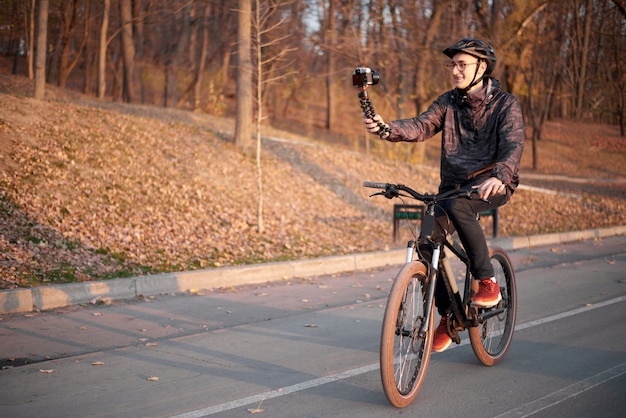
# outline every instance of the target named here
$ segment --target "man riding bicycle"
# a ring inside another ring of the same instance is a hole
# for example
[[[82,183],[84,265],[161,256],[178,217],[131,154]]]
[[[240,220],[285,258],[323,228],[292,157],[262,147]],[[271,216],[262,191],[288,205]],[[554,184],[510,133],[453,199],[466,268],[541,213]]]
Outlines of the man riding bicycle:
[[[499,286],[495,281],[485,236],[476,214],[501,206],[508,202],[519,183],[518,173],[524,144],[525,130],[520,104],[516,97],[500,89],[500,82],[491,76],[496,64],[496,54],[492,46],[482,40],[465,38],[442,51],[452,60],[446,66],[452,75],[455,88],[444,93],[432,103],[426,111],[414,118],[397,120],[389,122],[390,133],[385,139],[392,142],[423,142],[441,131],[442,141],[439,191],[445,191],[459,187],[474,187],[481,200],[460,198],[442,202],[437,208],[434,239],[442,238],[446,232],[451,233],[456,230],[470,260],[470,269],[474,278],[479,281],[478,291],[471,298],[473,305],[485,308],[495,306],[501,299]],[[437,279],[435,302],[442,321],[434,332],[433,351],[440,352],[448,348],[452,342],[447,325],[450,303],[443,280]],[[380,129],[379,123],[385,125],[381,117],[377,115],[372,119],[366,117],[363,121],[369,133],[376,134]],[[420,246],[420,251],[427,252],[427,248]]]

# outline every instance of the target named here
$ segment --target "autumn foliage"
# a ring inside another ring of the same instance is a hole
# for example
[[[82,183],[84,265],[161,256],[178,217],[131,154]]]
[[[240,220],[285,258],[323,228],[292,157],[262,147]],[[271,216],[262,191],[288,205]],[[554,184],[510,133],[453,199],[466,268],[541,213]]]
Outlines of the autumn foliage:
[[[25,78],[0,74],[0,287],[7,288],[91,280],[183,270],[381,250],[395,245],[391,240],[391,203],[384,198],[370,199],[361,184],[365,180],[402,182],[426,191],[435,191],[438,181],[437,138],[429,142],[429,165],[413,166],[269,128],[264,141],[265,233],[259,234],[255,227],[256,184],[254,156],[244,156],[232,143],[234,120],[195,112],[101,101],[50,87],[43,102],[28,97],[33,84]],[[539,146],[541,170],[530,171],[526,155],[522,184],[549,189],[550,193],[521,189],[501,212],[500,231],[501,236],[524,235],[626,224],[626,143],[615,126],[550,123]],[[610,182],[570,182],[558,177],[538,178],[538,174],[614,179]],[[385,143],[379,146],[395,149],[404,145]]]

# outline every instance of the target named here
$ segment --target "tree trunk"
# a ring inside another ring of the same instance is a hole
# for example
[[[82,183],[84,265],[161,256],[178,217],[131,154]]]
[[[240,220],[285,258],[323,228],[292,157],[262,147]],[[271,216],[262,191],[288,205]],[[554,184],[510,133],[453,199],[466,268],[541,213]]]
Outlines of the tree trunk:
[[[328,68],[327,79],[327,103],[326,126],[327,130],[332,131],[334,124],[335,107],[334,88],[335,66],[335,54],[334,50],[336,41],[336,27],[335,29],[336,17],[334,7],[334,1],[329,1],[328,15],[329,23],[327,41],[328,46],[327,49],[327,64]]]
[[[178,95],[179,97],[178,86],[179,70],[181,63],[185,56],[191,33],[191,29],[190,2],[182,10],[182,22],[181,29],[173,56],[169,62],[167,70],[167,79],[168,81],[166,86],[167,92],[166,94],[167,100],[164,107],[176,107],[178,103]]]
[[[263,190],[262,169],[261,158],[262,146],[261,125],[263,118],[263,66],[262,43],[261,35],[262,29],[260,26],[260,1],[256,0],[255,38],[256,68],[257,77],[256,92],[257,109],[256,126],[256,157],[257,183],[258,198],[257,201],[257,217],[258,231],[261,235],[264,231],[263,208]]]
[[[111,0],[104,0],[104,5],[103,16],[100,33],[100,39],[98,57],[98,99],[104,99],[106,92],[106,55],[108,44],[107,38]]]
[[[201,43],[200,56],[196,65],[196,76],[194,84],[193,105],[193,110],[198,110],[201,104],[200,97],[201,99],[203,75],[205,70],[208,52],[209,40],[209,28],[207,22],[210,15],[210,5],[204,5],[204,11],[203,18],[200,30],[201,36]]]
[[[251,49],[251,0],[239,0],[238,21],[238,59],[236,97],[237,95],[237,114],[235,134],[235,143],[237,147],[245,152],[251,151],[252,145],[251,127],[252,125],[252,72]]]
[[[418,59],[416,63],[415,74],[415,110],[417,115],[425,110],[428,104],[428,95],[425,89],[425,83],[422,81],[428,79],[427,59]],[[436,3],[423,38],[417,40],[418,45],[423,45],[428,46],[432,44],[437,34],[441,25],[443,13],[447,6],[447,1],[442,4]],[[417,142],[411,148],[413,154],[408,157],[411,162],[420,164],[424,163],[426,156],[426,145],[422,142]],[[418,48],[420,55],[426,56],[427,52],[427,47]]]
[[[48,16],[49,0],[39,0],[38,5],[38,14],[37,45],[36,58],[34,92],[34,98],[38,100],[42,100],[45,94],[46,72],[47,37]]]
[[[141,79],[144,57],[144,31],[146,11],[151,7],[152,1],[141,1],[133,0],[133,37],[135,49],[134,70],[134,81],[137,87],[138,100],[143,104],[145,101],[145,90]]]
[[[34,76],[34,62],[35,40],[35,16],[36,0],[31,0],[30,16],[29,21],[29,32],[28,67],[28,76],[29,80],[33,80]]]
[[[75,0],[70,2],[66,2],[61,12],[63,25],[62,33],[60,37],[60,43],[57,75],[58,73],[57,81],[57,85],[62,88],[65,88],[68,75],[69,77],[69,58],[71,46],[70,40],[75,23],[75,10],[76,4]]]
[[[586,73],[589,50],[590,36],[591,29],[590,28],[592,17],[592,0],[587,0],[585,7],[583,38],[583,42],[580,57],[580,66],[578,82],[576,94],[576,119],[580,121],[583,117],[585,101],[585,95]]]
[[[121,34],[123,62],[123,73],[124,71],[122,97],[125,102],[131,103],[136,101],[137,97],[136,91],[137,87],[135,81],[135,50],[133,38],[132,13],[131,0],[120,0],[120,12],[122,20],[122,29]]]
[[[70,57],[71,46],[70,35],[73,30],[77,25],[76,21],[78,12],[78,3],[76,0],[73,4],[71,22],[68,27],[67,38],[64,42],[63,48],[63,52],[61,56],[61,64],[59,70],[59,78],[58,83],[59,87],[65,88],[66,86],[68,77],[79,62],[89,38],[90,8],[90,2],[86,3],[83,9],[84,17],[83,26],[83,37],[80,45],[74,53],[74,57]],[[86,57],[87,62],[90,57]]]

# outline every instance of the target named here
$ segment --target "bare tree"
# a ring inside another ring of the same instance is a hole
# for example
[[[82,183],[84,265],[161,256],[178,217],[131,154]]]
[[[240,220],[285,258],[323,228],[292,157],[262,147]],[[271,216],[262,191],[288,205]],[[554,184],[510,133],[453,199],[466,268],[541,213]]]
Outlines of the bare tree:
[[[65,4],[62,10],[63,30],[60,40],[58,71],[58,85],[63,88],[66,86],[67,80],[71,72],[76,66],[81,58],[82,53],[89,37],[90,7],[90,2],[87,1],[82,9],[83,15],[79,17],[78,13],[79,4],[78,0],[74,0]],[[77,26],[82,23],[83,27],[83,32],[78,49],[76,50],[71,46],[72,33]]]
[[[120,12],[122,20],[122,30],[121,35],[124,74],[123,83],[123,100],[130,103],[137,100],[135,77],[135,49],[133,37],[132,12],[131,0],[120,0]]]
[[[39,0],[38,5],[37,43],[34,91],[34,98],[38,100],[42,100],[45,94],[46,72],[47,39],[49,0]]]
[[[192,6],[191,2],[188,2],[181,7],[180,14],[181,16],[180,29],[172,41],[175,45],[169,52],[167,59],[166,72],[165,95],[164,106],[169,107],[173,107],[177,105],[178,101],[178,86],[179,68],[185,57],[191,34],[191,20]]]
[[[328,9],[328,19],[327,40],[328,47],[326,54],[328,72],[326,77],[327,81],[326,85],[327,95],[326,124],[326,129],[331,131],[334,127],[335,105],[335,94],[334,90],[335,68],[336,28],[336,16],[334,4],[334,1],[330,1]]]
[[[576,117],[578,120],[582,119],[584,110],[585,98],[585,85],[587,81],[587,66],[589,53],[591,33],[591,22],[593,17],[592,2],[594,0],[586,0],[586,3],[584,7],[583,24],[583,28],[577,28],[580,42],[580,53],[578,59],[578,65],[576,93]],[[582,33],[579,32],[582,29]]]
[[[209,18],[210,9],[209,5],[204,5],[204,9],[203,16],[199,30],[201,34],[201,41],[200,54],[196,68],[195,78],[192,84],[193,88],[193,109],[196,110],[199,108],[203,75],[206,67],[208,44],[209,46],[209,30],[207,22]]]
[[[33,67],[35,46],[35,18],[36,0],[31,0],[29,12],[29,17],[28,42],[28,77],[31,81],[34,77],[34,71]]]
[[[294,49],[279,46],[288,37],[288,33],[274,38],[270,34],[285,24],[286,18],[282,17],[277,20],[272,19],[280,12],[280,8],[290,2],[271,0],[267,1],[255,0],[255,12],[252,25],[254,32],[254,57],[256,61],[256,102],[257,106],[256,121],[256,160],[258,195],[257,217],[259,234],[264,232],[263,208],[263,184],[261,158],[262,142],[261,126],[264,119],[264,95],[267,85],[287,76],[283,71],[277,71],[279,75],[265,78],[266,73],[271,74],[271,67],[284,60],[286,55]],[[275,53],[271,54],[264,54],[264,50],[279,45]]]
[[[237,98],[237,110],[235,134],[235,143],[238,148],[246,152],[252,148],[252,103],[253,99],[252,92],[252,76],[251,43],[252,5],[251,0],[239,0],[238,19],[238,57],[236,94]]]
[[[100,33],[100,37],[98,53],[98,98],[103,99],[106,93],[106,56],[108,44],[107,36],[109,23],[109,17],[111,2],[111,0],[103,0],[104,6],[101,26]]]
[[[267,22],[271,25],[283,18],[284,25],[262,39],[264,43],[288,32],[290,36],[278,45],[262,49],[266,57],[275,56],[278,49],[296,48],[297,63],[308,70],[268,86],[262,97],[263,113],[277,128],[298,122],[298,132],[312,136],[314,128],[325,128],[324,138],[344,142],[366,139],[365,149],[370,150],[370,136],[356,132],[352,123],[337,123],[348,118],[357,123],[358,107],[350,108],[355,102],[354,91],[344,85],[354,67],[364,65],[378,70],[383,80],[372,91],[378,113],[397,118],[414,116],[449,86],[449,76],[442,68],[442,49],[461,37],[470,36],[491,40],[499,55],[495,74],[504,88],[521,98],[528,119],[534,115],[537,128],[551,118],[580,118],[624,126],[626,116],[624,90],[624,28],[626,24],[625,0],[430,0],[424,3],[413,0],[297,0],[281,7],[277,0],[259,0],[260,8],[277,8],[281,11]],[[235,3],[216,0],[74,0],[47,2],[51,17],[47,21],[47,43],[40,46],[39,74],[47,81],[75,87],[83,77],[83,92],[104,97],[110,91],[114,99],[162,105],[166,90],[168,104],[228,116],[238,105],[235,144],[254,153],[253,120],[254,100],[254,59],[246,56],[252,41],[235,42],[251,24],[255,1],[241,0],[243,6],[233,13]],[[11,28],[0,32],[0,48],[12,57],[13,72],[35,77],[36,37],[44,34],[37,25],[41,0],[0,0],[0,24]],[[393,152],[372,139],[371,151],[412,162],[420,161],[419,146],[395,147]],[[553,23],[562,37],[561,42],[553,36],[556,29],[542,34],[534,48],[538,16]],[[531,78],[529,63],[543,63],[539,54],[559,49],[559,57],[547,67],[536,67]],[[265,81],[280,73],[276,63],[265,63]],[[562,65],[557,78],[549,76],[557,62]],[[315,104],[303,97],[319,97]],[[532,114],[527,111],[527,105],[533,105]]]
[[[535,32],[533,43],[528,43],[528,48],[532,48],[529,52],[532,58],[528,62],[529,69],[524,70],[528,90],[527,111],[531,123],[532,133],[531,137],[532,165],[533,169],[537,169],[539,164],[537,149],[537,145],[541,138],[544,124],[549,114],[556,86],[564,66],[561,52],[564,48],[563,42],[564,38],[562,31],[557,30],[560,21],[554,19],[555,14],[545,12],[536,14],[533,19]]]

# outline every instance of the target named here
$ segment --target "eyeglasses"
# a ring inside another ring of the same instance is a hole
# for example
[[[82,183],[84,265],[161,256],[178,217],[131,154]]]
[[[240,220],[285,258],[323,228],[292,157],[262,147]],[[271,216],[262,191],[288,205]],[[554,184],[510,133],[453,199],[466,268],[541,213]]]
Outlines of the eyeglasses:
[[[465,63],[464,61],[460,61],[458,62],[451,62],[447,64],[446,63],[446,68],[451,72],[453,71],[455,67],[458,68],[459,72],[463,72],[468,65],[474,65],[479,63],[480,61],[475,62],[471,63]]]

